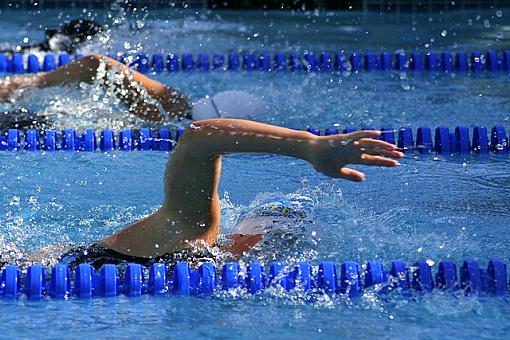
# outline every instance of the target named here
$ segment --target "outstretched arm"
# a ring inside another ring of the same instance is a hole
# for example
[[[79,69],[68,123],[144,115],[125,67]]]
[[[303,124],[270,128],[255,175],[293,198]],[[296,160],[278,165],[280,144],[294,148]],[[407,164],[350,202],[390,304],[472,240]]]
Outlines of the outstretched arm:
[[[115,78],[118,79],[113,89],[115,93],[129,108],[132,113],[146,120],[159,121],[164,118],[164,113],[160,112],[157,105],[147,100],[147,95],[156,100],[169,115],[174,117],[185,116],[191,107],[186,96],[172,88],[166,86],[110,58],[99,55],[91,55],[73,61],[53,71],[39,74],[33,77],[14,77],[0,82],[0,97],[5,98],[16,89],[32,86],[44,87],[57,86],[67,84],[77,84],[81,82],[90,83],[97,78],[100,65],[104,63],[106,71],[115,70]],[[104,84],[112,83],[112,79],[106,78],[112,74],[106,72],[104,76]]]
[[[167,166],[165,174],[165,197],[162,207],[152,215],[129,226],[102,241],[103,245],[122,253],[144,257],[153,257],[183,248],[187,241],[202,240],[209,244],[214,244],[220,231],[220,211],[218,189],[221,170],[221,155],[232,153],[257,153],[276,154],[298,158],[310,162],[316,170],[328,176],[356,181],[364,180],[364,173],[345,167],[350,164],[357,164],[383,166],[397,166],[398,162],[391,158],[399,158],[403,156],[394,145],[372,138],[380,135],[379,131],[361,131],[348,134],[319,137],[304,131],[299,131],[245,120],[227,119],[215,119],[192,122],[187,129]]]

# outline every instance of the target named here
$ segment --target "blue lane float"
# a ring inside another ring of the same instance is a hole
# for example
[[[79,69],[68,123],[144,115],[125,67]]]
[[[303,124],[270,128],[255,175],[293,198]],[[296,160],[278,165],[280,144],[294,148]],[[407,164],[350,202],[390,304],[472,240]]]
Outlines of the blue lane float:
[[[16,265],[8,265],[3,269],[0,279],[0,297],[7,299],[16,299],[23,295],[30,300],[40,300],[47,297],[55,299],[66,299],[70,297],[89,299],[96,297],[114,297],[122,294],[129,297],[135,297],[147,294],[157,296],[170,294],[206,297],[219,291],[241,290],[249,294],[259,294],[269,290],[280,289],[287,292],[299,291],[303,298],[319,294],[340,295],[356,298],[367,292],[383,295],[393,292],[407,296],[440,291],[460,291],[467,295],[506,296],[509,289],[506,263],[497,259],[490,259],[486,268],[481,268],[477,260],[467,259],[458,267],[451,260],[443,260],[436,265],[430,261],[418,261],[409,266],[402,260],[394,260],[386,265],[376,260],[369,261],[363,266],[354,261],[346,261],[340,264],[332,262],[321,262],[316,265],[305,263],[288,265],[283,262],[274,262],[266,265],[256,262],[249,263],[242,267],[236,262],[225,263],[219,271],[213,263],[203,263],[195,271],[186,262],[179,262],[174,265],[156,263],[147,268],[135,263],[126,264],[122,278],[119,269],[114,264],[104,264],[97,272],[90,264],[84,263],[77,266],[72,273],[64,264],[58,264],[51,269],[48,282],[45,268],[39,264],[34,264],[27,269],[25,276]]]
[[[430,127],[424,126],[418,127],[415,134],[410,126],[403,126],[397,129],[390,127],[384,127],[380,129],[381,133],[380,139],[396,145],[406,153],[413,152],[418,152],[424,155],[434,152],[443,155],[452,155],[454,154],[467,155],[472,153],[477,154],[488,154],[490,150],[495,153],[506,154],[510,151],[508,147],[509,138],[503,126],[498,125],[493,127],[489,133],[487,128],[483,126],[476,126],[471,130],[464,126],[457,126],[451,134],[448,127],[442,126],[437,127],[432,131]],[[340,133],[350,133],[356,131],[356,129],[349,127],[343,129],[335,128],[330,128],[323,130],[311,127],[306,129],[310,133],[320,136],[325,136]],[[366,127],[361,130],[368,130],[373,129],[372,127]]]
[[[94,152],[99,151],[106,152],[115,150],[128,151],[138,150],[143,151],[171,151],[184,133],[184,129],[171,130],[165,127],[155,131],[145,127],[138,130],[125,129],[117,133],[110,129],[104,129],[97,135],[93,129],[86,129],[81,135],[74,129],[65,129],[62,133],[52,130],[40,131],[32,129],[23,132],[17,129],[10,129],[0,135],[0,151],[51,151]],[[423,155],[434,153],[446,156],[455,154],[466,156],[470,154],[484,155],[490,153],[505,154],[509,153],[509,137],[506,132],[505,127],[498,125],[492,127],[490,131],[485,126],[477,126],[472,129],[460,125],[451,130],[445,126],[438,126],[434,130],[426,126],[420,126],[414,131],[410,126],[403,126],[397,129],[387,126],[380,129],[381,133],[380,139],[396,145],[406,153],[419,153]],[[317,136],[327,136],[342,133],[350,133],[357,130],[349,126],[343,129],[336,126],[322,130],[311,126],[305,130]],[[361,130],[371,130],[375,128],[366,126]]]
[[[316,53],[312,51],[270,54],[266,52],[257,53],[251,52],[241,53],[233,52],[228,54],[216,53],[212,55],[205,53],[192,54],[186,53],[179,55],[172,53],[163,54],[157,53],[150,55],[144,52],[129,56],[121,52],[108,54],[108,56],[142,72],[168,72],[173,73],[181,71],[187,72],[196,71],[207,72],[211,70],[279,71],[334,72],[384,71],[395,70],[399,71],[434,72],[480,73],[485,71],[490,73],[499,72],[510,72],[510,50],[498,51],[490,50],[486,52],[477,51],[469,52],[458,51],[454,53],[450,51],[434,52],[420,52],[416,51],[409,53],[399,52],[395,53],[381,52],[352,53],[323,51]],[[46,54],[42,59],[34,55],[25,56],[19,53],[14,53],[9,57],[4,54],[0,54],[0,72],[6,72],[18,74],[44,72],[51,71],[66,64],[72,60],[83,56],[63,54],[58,55]]]

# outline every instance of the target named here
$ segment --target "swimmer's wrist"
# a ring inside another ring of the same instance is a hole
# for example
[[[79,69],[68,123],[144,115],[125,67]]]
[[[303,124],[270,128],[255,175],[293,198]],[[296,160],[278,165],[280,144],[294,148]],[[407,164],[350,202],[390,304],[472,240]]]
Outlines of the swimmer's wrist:
[[[308,132],[303,132],[307,134],[307,140],[305,144],[305,148],[304,152],[305,156],[301,158],[303,158],[309,162],[314,164],[315,158],[315,157],[319,149],[320,141],[320,137]]]

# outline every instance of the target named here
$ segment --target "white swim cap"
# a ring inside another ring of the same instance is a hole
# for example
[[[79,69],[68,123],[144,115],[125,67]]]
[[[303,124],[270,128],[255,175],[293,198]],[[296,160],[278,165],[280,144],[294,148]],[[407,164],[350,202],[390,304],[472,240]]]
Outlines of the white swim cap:
[[[263,102],[261,99],[242,91],[233,91],[224,91],[214,95],[213,97],[208,96],[201,99],[196,103],[193,104],[192,113],[192,119],[197,120],[225,117],[228,118],[239,118],[254,117],[264,112],[265,110]]]

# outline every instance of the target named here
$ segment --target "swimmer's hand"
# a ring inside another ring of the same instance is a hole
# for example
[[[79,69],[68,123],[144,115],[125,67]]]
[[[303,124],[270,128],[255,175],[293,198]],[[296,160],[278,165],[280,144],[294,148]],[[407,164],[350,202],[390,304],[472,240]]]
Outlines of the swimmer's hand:
[[[362,181],[365,177],[364,173],[347,167],[350,164],[359,164],[363,165],[393,167],[400,165],[395,159],[402,158],[404,154],[398,150],[397,146],[374,138],[380,136],[380,131],[359,131],[354,133],[326,136],[318,136],[315,143],[311,145],[311,162],[316,170],[328,176],[336,178],[341,178],[353,181]]]

